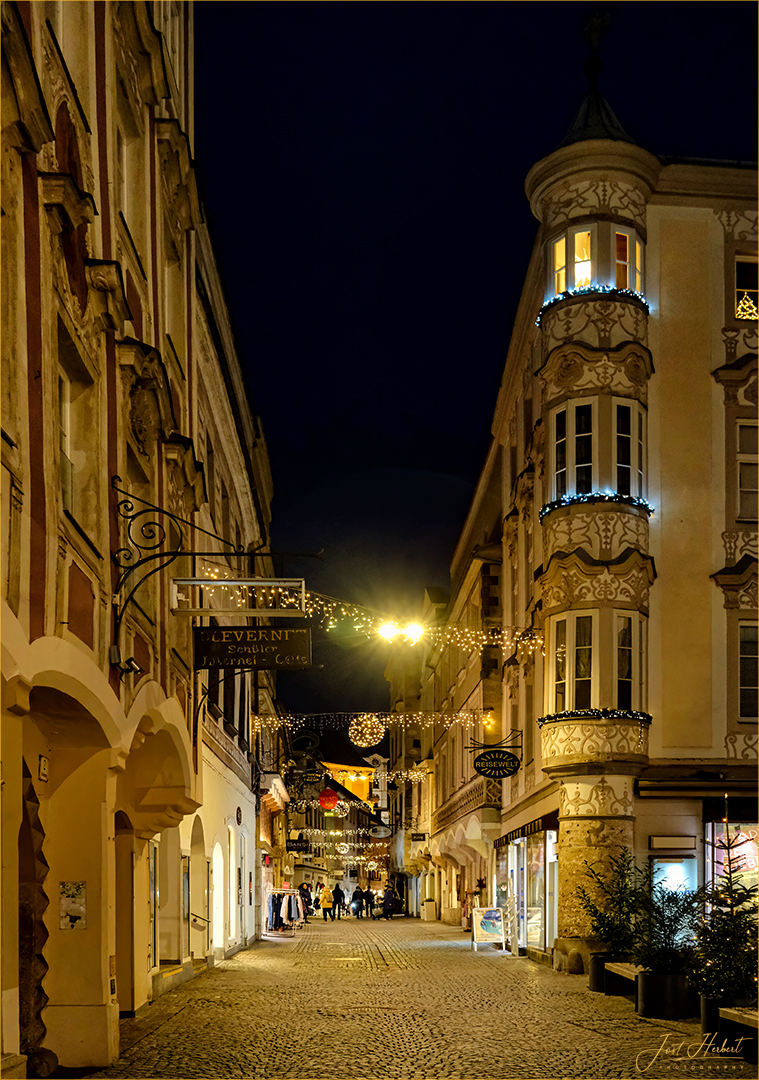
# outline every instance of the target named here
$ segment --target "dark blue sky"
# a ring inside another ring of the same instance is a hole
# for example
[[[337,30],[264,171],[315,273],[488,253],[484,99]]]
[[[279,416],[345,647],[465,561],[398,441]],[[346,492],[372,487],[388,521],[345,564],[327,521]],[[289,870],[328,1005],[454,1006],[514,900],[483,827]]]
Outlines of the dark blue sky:
[[[562,140],[585,94],[583,24],[596,5],[580,3],[298,3],[196,3],[196,166],[253,406],[263,419],[275,483],[274,545],[285,550],[325,548],[325,560],[287,560],[284,572],[305,577],[309,588],[385,610],[412,610],[427,585],[447,586],[447,567],[489,444],[491,421],[514,316],[537,227],[523,193],[526,171]],[[747,3],[611,3],[612,23],[602,47],[601,89],[625,129],[646,149],[664,155],[756,160],[756,5]],[[376,643],[362,648],[318,645],[316,660],[326,668],[282,680],[281,691],[290,710],[384,708],[387,703],[381,672],[387,654]]]

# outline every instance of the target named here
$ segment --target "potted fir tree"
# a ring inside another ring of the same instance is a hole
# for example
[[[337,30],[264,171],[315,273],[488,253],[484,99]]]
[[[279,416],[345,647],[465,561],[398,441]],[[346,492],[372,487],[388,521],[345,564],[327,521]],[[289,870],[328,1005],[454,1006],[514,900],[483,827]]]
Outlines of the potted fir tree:
[[[749,1006],[756,1003],[757,995],[757,966],[759,962],[757,924],[759,909],[757,885],[747,885],[742,881],[743,853],[739,850],[747,841],[728,834],[713,846],[723,851],[723,874],[697,891],[698,915],[695,927],[695,942],[689,976],[691,982],[701,995],[701,1020],[703,1033],[717,1033],[720,1006]]]
[[[681,1019],[698,1014],[697,1002],[688,981],[688,973],[692,966],[695,920],[697,909],[695,893],[681,888],[672,889],[654,877],[653,864],[650,859],[648,867],[638,873],[636,934],[631,954],[632,961],[644,969],[638,973],[637,1012],[646,1018]]]
[[[635,923],[639,902],[636,879],[637,875],[633,854],[627,849],[622,849],[618,854],[610,856],[606,868],[599,868],[599,864],[586,864],[586,875],[589,884],[577,887],[576,894],[582,909],[590,916],[591,935],[606,947],[604,951],[591,952],[589,967],[589,989],[601,993],[605,990],[604,967],[605,963],[612,960],[625,961],[629,959],[635,940]]]

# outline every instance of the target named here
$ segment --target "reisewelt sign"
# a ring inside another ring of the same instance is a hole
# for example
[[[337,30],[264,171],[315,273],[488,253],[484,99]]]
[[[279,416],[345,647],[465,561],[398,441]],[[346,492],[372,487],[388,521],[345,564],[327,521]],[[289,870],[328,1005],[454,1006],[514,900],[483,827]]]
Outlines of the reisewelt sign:
[[[194,654],[194,665],[196,669],[262,669],[293,670],[311,666],[311,632],[309,628],[294,628],[231,626],[193,628]]]

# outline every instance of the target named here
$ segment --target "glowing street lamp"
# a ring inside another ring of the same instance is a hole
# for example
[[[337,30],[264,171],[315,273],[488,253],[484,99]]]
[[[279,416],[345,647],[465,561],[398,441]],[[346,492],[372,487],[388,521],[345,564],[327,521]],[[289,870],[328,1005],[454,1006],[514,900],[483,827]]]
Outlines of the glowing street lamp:
[[[424,632],[424,628],[418,624],[412,623],[407,626],[403,632],[407,640],[413,644],[416,644],[421,638]]]

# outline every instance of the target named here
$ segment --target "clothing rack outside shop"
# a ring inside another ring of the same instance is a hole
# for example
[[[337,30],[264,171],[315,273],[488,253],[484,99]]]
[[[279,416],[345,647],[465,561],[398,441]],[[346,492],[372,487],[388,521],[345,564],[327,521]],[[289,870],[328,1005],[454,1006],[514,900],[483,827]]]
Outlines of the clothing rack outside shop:
[[[303,925],[305,921],[305,911],[302,899],[298,890],[288,887],[268,887],[266,918],[266,928],[264,933],[281,937],[285,931],[290,930],[289,937],[294,937],[296,928]]]

